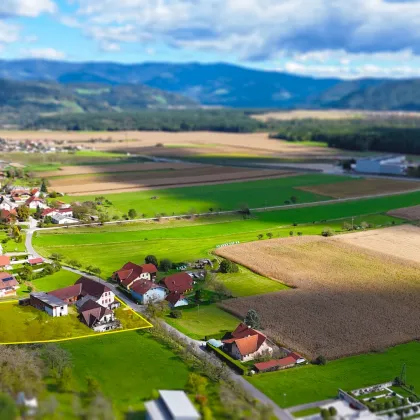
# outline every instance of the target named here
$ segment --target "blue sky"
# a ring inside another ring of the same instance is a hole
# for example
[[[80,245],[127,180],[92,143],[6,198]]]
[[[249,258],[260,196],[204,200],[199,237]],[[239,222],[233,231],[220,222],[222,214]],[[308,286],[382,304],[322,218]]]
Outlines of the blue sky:
[[[0,0],[0,57],[4,59],[39,58],[75,61],[110,61],[133,63],[148,61],[201,62],[228,62],[258,68],[324,77],[392,77],[399,78],[420,76],[420,0]]]

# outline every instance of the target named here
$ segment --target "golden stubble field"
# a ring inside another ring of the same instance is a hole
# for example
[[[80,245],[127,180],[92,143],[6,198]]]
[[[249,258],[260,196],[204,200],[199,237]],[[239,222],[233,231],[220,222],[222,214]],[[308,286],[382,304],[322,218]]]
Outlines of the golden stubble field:
[[[387,254],[361,247],[346,243],[341,238],[299,237],[286,239],[275,239],[244,244],[218,249],[217,254],[246,266],[258,273],[285,283],[295,289],[271,294],[229,300],[222,304],[223,308],[239,316],[243,317],[249,309],[254,309],[260,314],[265,331],[278,342],[310,357],[321,355],[331,359],[383,349],[390,346],[420,338],[420,265],[393,256],[391,251]],[[396,236],[402,244],[406,234],[413,235],[412,242],[420,246],[420,229],[413,227],[414,231]],[[386,247],[390,233],[384,228],[382,249]]]
[[[297,187],[297,189],[317,194],[324,195],[335,198],[348,198],[369,195],[382,194],[407,191],[413,191],[420,190],[420,182],[412,181],[388,179],[370,178],[372,179],[358,179],[331,184],[326,184],[303,187]]]

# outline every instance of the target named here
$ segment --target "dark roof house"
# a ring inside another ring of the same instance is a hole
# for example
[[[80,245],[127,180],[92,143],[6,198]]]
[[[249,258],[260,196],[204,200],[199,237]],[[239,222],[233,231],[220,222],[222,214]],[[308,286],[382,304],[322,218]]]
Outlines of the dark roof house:
[[[118,281],[126,287],[127,287],[136,280],[141,278],[142,274],[149,273],[152,280],[156,276],[157,270],[156,266],[152,264],[148,264],[138,265],[132,262],[128,262],[119,270],[113,273],[114,280]]]
[[[81,284],[82,289],[81,291],[81,295],[83,296],[88,295],[92,296],[96,298],[100,298],[105,292],[111,292],[110,288],[104,284],[86,277],[81,277],[76,281],[75,285]]]
[[[93,300],[89,299],[80,307],[79,311],[81,320],[89,327],[92,328],[96,323],[101,321],[105,315],[113,315],[113,311],[109,309],[102,306]]]
[[[177,292],[175,293],[182,294],[193,289],[193,280],[188,274],[183,272],[184,273],[179,273],[168,276],[163,280],[163,282],[170,293]]]
[[[74,285],[48,292],[48,294],[56,297],[64,301],[68,301],[75,300],[81,295],[82,291],[82,284],[76,284]]]

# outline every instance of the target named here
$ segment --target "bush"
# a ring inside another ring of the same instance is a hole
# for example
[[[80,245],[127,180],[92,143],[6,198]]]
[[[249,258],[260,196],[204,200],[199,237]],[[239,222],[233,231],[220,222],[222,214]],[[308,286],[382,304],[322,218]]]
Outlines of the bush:
[[[334,236],[334,232],[331,228],[327,228],[322,231],[322,236],[325,237],[329,237]]]
[[[339,413],[337,413],[337,409],[333,406],[330,406],[332,407],[329,407],[329,413],[331,416],[335,416]]]
[[[322,410],[321,408],[321,417],[324,419],[328,419],[330,418],[330,414],[328,410],[328,409],[323,408]]]
[[[159,270],[163,272],[168,272],[172,267],[172,262],[168,259],[163,259],[160,261]]]
[[[175,319],[178,319],[182,318],[182,311],[178,310],[173,310],[170,312],[170,316]]]
[[[145,257],[145,263],[148,264],[152,264],[158,267],[158,261],[155,255],[149,255]]]
[[[319,365],[326,365],[327,363],[327,361],[325,357],[326,356],[320,355],[314,360],[314,364]]]
[[[231,261],[227,260],[223,260],[221,263],[219,268],[220,272],[225,273],[235,273],[239,272],[239,268],[237,264]]]
[[[229,366],[234,370],[241,375],[245,375],[248,371],[248,369],[240,362],[234,359],[227,354],[221,350],[207,343],[206,347],[208,350],[213,352],[218,358],[222,360]]]

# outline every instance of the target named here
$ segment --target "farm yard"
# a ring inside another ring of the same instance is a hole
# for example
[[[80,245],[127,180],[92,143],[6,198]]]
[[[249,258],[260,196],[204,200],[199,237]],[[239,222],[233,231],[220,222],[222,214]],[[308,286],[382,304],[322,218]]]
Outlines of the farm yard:
[[[418,295],[420,288],[420,265],[344,243],[340,240],[320,237],[300,237],[288,239],[276,239],[222,248],[216,251],[218,255],[246,266],[254,271],[287,284],[297,290],[225,301],[221,306],[226,310],[242,318],[249,309],[255,309],[260,315],[265,329],[272,338],[310,358],[322,355],[330,359],[382,349],[418,338],[420,331],[417,317],[418,311]],[[416,235],[420,241],[420,228]]]
[[[255,386],[276,402],[280,407],[289,407],[328,399],[336,397],[339,388],[354,389],[369,386],[375,383],[383,383],[392,380],[399,375],[403,363],[407,364],[407,382],[414,386],[416,390],[420,389],[420,363],[417,356],[420,350],[420,342],[414,341],[409,343],[390,348],[385,351],[365,354],[332,361],[321,367],[310,365],[278,372],[267,373],[263,375],[256,375],[247,379]]]
[[[324,195],[335,198],[344,198],[359,197],[369,195],[392,193],[408,191],[420,190],[420,182],[389,179],[367,179],[361,178],[361,179],[345,181],[341,183],[335,183],[297,187],[298,189],[316,194]]]

